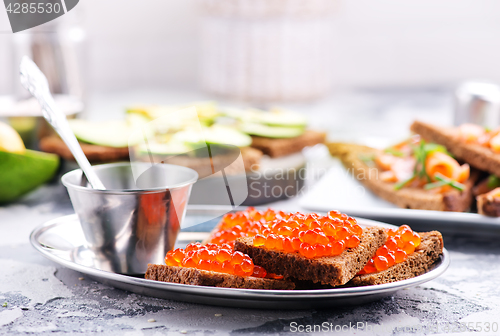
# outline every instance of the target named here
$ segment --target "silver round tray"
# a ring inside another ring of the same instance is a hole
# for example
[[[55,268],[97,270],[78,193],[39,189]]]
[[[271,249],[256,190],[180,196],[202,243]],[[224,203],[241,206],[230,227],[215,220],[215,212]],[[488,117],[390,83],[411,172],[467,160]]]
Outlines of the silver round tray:
[[[310,290],[264,290],[221,288],[189,285],[161,282],[109,272],[99,269],[92,260],[85,260],[85,256],[92,256],[91,252],[85,253],[85,240],[76,215],[69,215],[52,220],[40,225],[33,230],[30,236],[30,241],[34,248],[47,258],[61,265],[84,274],[102,283],[138,294],[161,298],[202,304],[246,308],[271,309],[310,309],[362,304],[388,296],[400,289],[416,286],[429,281],[439,276],[448,268],[450,261],[448,253],[445,249],[440,259],[432,270],[420,276],[406,280],[387,284],[359,287]],[[208,219],[211,219],[210,210],[192,209],[187,212],[187,221],[192,215],[198,222],[205,212]],[[181,232],[178,241],[187,240],[196,237],[202,237],[208,233],[190,232]],[[394,227],[387,224],[358,218],[360,225],[368,226],[377,225],[388,227]]]

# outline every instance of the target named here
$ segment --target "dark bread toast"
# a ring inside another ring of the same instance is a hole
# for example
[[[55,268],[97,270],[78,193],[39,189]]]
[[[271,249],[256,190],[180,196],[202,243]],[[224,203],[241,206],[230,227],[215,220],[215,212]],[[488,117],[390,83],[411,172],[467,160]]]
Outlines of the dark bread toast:
[[[378,179],[379,176],[377,168],[368,166],[362,159],[363,156],[372,156],[382,152],[376,149],[361,145],[340,143],[329,143],[328,146],[331,154],[340,158],[346,168],[350,170],[353,176],[361,182],[376,195],[396,205],[401,208],[412,209],[447,211],[456,211],[460,212],[465,211],[469,208],[472,202],[472,188],[479,176],[478,171],[471,171],[470,177],[464,184],[466,188],[461,192],[454,189],[442,194],[430,192],[421,188],[403,188],[395,191],[394,183],[389,183]]]
[[[490,193],[487,193],[476,196],[478,213],[484,215],[492,217],[500,217],[500,199],[497,197],[493,197]]]
[[[419,121],[415,121],[411,126],[412,131],[421,135],[425,139],[442,145],[457,158],[478,169],[483,170],[495,175],[500,176],[500,153],[495,153],[490,149],[479,144],[465,143],[461,140],[457,132],[454,128],[442,127],[433,125]]]
[[[252,136],[252,144],[251,146],[260,150],[271,157],[275,158],[295,153],[300,151],[307,146],[312,146],[320,143],[324,143],[326,138],[326,133],[310,130],[306,130],[302,135],[292,138],[272,138],[256,136]]]
[[[441,233],[437,231],[430,231],[432,232],[419,233],[422,240],[420,245],[415,250],[405,261],[394,265],[385,270],[380,272],[360,275],[356,276],[347,283],[346,286],[363,286],[380,284],[394,282],[411,278],[426,273],[437,260],[442,253],[443,249],[443,239]]]
[[[193,268],[153,264],[149,264],[145,275],[145,279],[184,284],[203,286],[235,288],[258,289],[291,290],[295,288],[295,284],[289,281],[252,277],[245,277],[224,273],[201,270]]]
[[[210,176],[214,173],[214,166],[217,172],[222,166],[226,175],[236,175],[253,170],[258,169],[263,153],[257,149],[249,147],[240,148],[240,150],[243,161],[235,160],[234,154],[217,154],[210,157],[194,157],[187,155],[174,155],[176,156],[166,155],[162,156],[153,154],[153,161],[158,162],[178,165],[190,168],[198,172],[200,179]],[[145,156],[142,159],[148,162],[149,158]]]
[[[297,252],[293,253],[287,253],[282,251],[266,248],[262,246],[257,247],[253,246],[253,237],[246,237],[237,239],[235,243],[234,250],[242,252],[250,256],[255,264],[260,266],[273,273],[283,275],[285,279],[309,280],[315,283],[327,284],[333,286],[337,286],[345,284],[359,272],[369,260],[379,247],[385,243],[387,235],[383,228],[379,227],[372,227],[364,229],[360,239],[360,244],[355,248],[347,249],[338,256],[324,257],[311,259],[303,256]]]
[[[83,151],[86,156],[91,163],[102,163],[129,160],[129,151],[128,147],[119,148],[102,146],[84,143],[80,143]],[[52,135],[41,139],[39,143],[40,150],[50,153],[54,153],[67,160],[74,161],[73,155],[62,139],[57,136]]]
[[[199,173],[200,178],[213,174],[212,165],[219,167],[227,162],[225,173],[229,175],[242,172],[242,168],[238,166],[239,161],[229,162],[228,159],[221,155],[214,155],[213,161],[209,158],[184,157],[179,155],[179,156],[170,157],[169,163],[176,164],[191,168],[195,170]],[[80,143],[83,151],[91,163],[102,163],[129,160],[129,147],[118,148],[96,145],[85,143]],[[74,161],[73,155],[63,141],[57,136],[50,136],[41,139],[39,145],[41,150],[47,152],[56,154],[67,160]],[[249,147],[240,148],[242,156],[245,171],[251,171],[253,166],[254,171],[258,166],[263,153],[257,149]]]

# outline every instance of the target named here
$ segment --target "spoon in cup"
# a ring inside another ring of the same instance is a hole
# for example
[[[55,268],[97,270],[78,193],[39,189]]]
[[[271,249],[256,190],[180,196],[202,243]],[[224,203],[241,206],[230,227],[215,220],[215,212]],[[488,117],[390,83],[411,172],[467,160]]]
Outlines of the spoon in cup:
[[[58,109],[50,92],[48,82],[45,76],[31,59],[24,55],[20,65],[20,77],[21,83],[38,101],[42,109],[43,115],[47,122],[51,125],[68,147],[73,155],[76,161],[82,170],[93,189],[100,189],[104,191],[105,187],[95,172],[90,164],[70,127],[65,115]]]

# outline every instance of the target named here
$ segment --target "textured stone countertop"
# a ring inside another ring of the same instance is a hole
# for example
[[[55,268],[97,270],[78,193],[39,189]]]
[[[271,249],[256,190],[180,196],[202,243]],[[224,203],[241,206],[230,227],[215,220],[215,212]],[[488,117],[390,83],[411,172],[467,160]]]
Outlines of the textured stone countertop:
[[[113,288],[94,281],[79,273],[68,269],[46,259],[31,247],[28,240],[30,232],[38,225],[48,220],[73,213],[66,191],[59,183],[55,182],[34,192],[16,203],[0,207],[0,335],[13,335],[32,334],[36,335],[83,334],[99,333],[105,335],[257,335],[303,334],[308,334],[308,326],[327,326],[334,335],[402,335],[459,333],[463,335],[500,335],[500,236],[482,237],[445,234],[445,245],[451,255],[451,264],[448,270],[439,278],[419,286],[399,291],[395,294],[378,301],[359,306],[320,310],[298,310],[294,311],[243,309],[207,306],[148,297]],[[419,101],[414,95],[401,100],[392,99],[389,105],[366,103],[365,107],[358,107],[357,111],[375,106],[391,118],[409,120],[416,110],[429,111],[429,106],[439,109],[447,101],[440,95],[424,95],[427,103],[423,106],[410,101]],[[277,202],[272,207],[300,211],[295,200]],[[410,107],[410,112],[396,112],[402,101]],[[344,117],[338,116],[332,119],[356,118],[352,114]],[[444,113],[439,119],[445,122],[447,117]],[[315,334],[327,334],[317,329]],[[355,98],[344,99],[347,104]],[[377,132],[366,136],[380,136]],[[401,136],[397,129],[393,135]]]

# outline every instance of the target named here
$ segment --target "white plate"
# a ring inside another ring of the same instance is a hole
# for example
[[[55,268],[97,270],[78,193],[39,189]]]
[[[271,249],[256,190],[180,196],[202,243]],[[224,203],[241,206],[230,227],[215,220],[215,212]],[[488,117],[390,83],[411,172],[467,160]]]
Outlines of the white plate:
[[[333,166],[306,194],[302,196],[299,203],[301,207],[309,210],[326,212],[335,209],[350,215],[379,220],[399,225],[408,224],[414,229],[423,231],[438,230],[445,232],[457,232],[471,234],[496,234],[500,235],[500,218],[494,218],[472,213],[447,212],[423,210],[401,209],[373,194],[352,176],[342,165],[339,160],[335,160]]]
[[[82,260],[86,255],[91,257],[92,253],[85,253],[84,238],[76,215],[69,215],[49,221],[39,226],[31,233],[30,240],[35,249],[47,258],[61,265],[82,273],[96,280],[109,285],[136,293],[160,298],[204,304],[247,308],[270,309],[304,309],[334,307],[363,304],[390,295],[400,289],[416,286],[436,278],[444,272],[449,265],[449,256],[446,250],[433,269],[423,275],[410,279],[392,283],[372,286],[315,290],[262,290],[221,288],[189,285],[161,282],[104,271],[94,266],[92,260]],[[202,217],[213,218],[209,209],[189,209],[187,219],[192,216],[198,220]],[[388,227],[394,227],[389,225],[368,220],[360,220],[360,224],[368,226],[377,225]],[[191,232],[180,234],[179,240],[189,240],[195,233]],[[207,229],[214,226],[217,221],[212,221],[214,225],[205,225]],[[199,237],[204,237],[202,232]],[[187,233],[190,237],[184,237]]]

